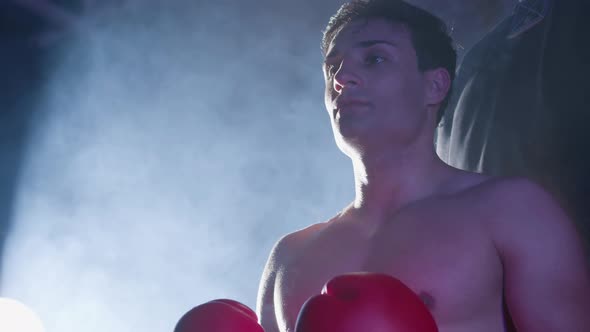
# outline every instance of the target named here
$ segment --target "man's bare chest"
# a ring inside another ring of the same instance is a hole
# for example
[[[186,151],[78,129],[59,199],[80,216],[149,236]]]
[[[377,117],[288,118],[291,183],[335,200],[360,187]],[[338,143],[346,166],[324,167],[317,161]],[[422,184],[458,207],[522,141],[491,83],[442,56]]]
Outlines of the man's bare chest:
[[[439,323],[464,321],[485,313],[493,303],[499,304],[496,309],[500,309],[502,293],[502,266],[494,246],[487,234],[477,224],[477,220],[450,220],[443,217],[426,220],[411,220],[411,225],[397,230],[394,224],[384,226],[373,240],[373,244],[362,269],[366,271],[386,273],[399,279],[414,291],[427,305]]]
[[[292,253],[287,261],[283,262],[282,266],[278,269],[275,284],[274,296],[275,310],[282,331],[287,331],[294,326],[299,311],[304,302],[313,295],[319,294],[324,284],[333,277],[350,272],[361,271],[369,253],[370,241],[361,238],[348,231],[330,229],[311,236],[298,246],[297,251]]]
[[[422,298],[438,321],[448,321],[459,320],[474,314],[469,310],[480,311],[491,301],[496,301],[501,298],[501,266],[490,243],[486,241],[484,234],[475,227],[470,227],[460,221],[446,220],[427,214],[410,215],[393,218],[382,226],[372,236],[367,236],[357,229],[351,228],[327,229],[308,240],[278,274],[275,292],[275,301],[282,303],[281,313],[286,321],[294,320],[301,306],[307,298],[320,292],[325,282],[337,275],[358,271],[381,272],[394,276],[403,282]]]

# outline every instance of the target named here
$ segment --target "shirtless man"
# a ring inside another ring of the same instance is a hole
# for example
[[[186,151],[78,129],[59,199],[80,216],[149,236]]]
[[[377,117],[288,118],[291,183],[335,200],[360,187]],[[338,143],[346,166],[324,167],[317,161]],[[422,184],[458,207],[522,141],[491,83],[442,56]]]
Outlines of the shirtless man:
[[[324,36],[325,103],[331,122],[337,146],[352,160],[355,180],[355,197],[353,202],[333,218],[282,237],[273,248],[262,276],[257,302],[257,314],[266,332],[292,332],[301,306],[310,297],[317,294],[329,279],[348,272],[363,271],[386,273],[399,279],[419,295],[429,308],[441,332],[499,332],[508,329],[508,311],[518,331],[590,331],[590,270],[584,258],[581,241],[571,222],[550,195],[528,180],[517,178],[493,178],[458,170],[443,163],[434,152],[433,136],[453,80],[456,56],[443,23],[428,13],[401,1],[375,1],[346,3],[330,21]]]

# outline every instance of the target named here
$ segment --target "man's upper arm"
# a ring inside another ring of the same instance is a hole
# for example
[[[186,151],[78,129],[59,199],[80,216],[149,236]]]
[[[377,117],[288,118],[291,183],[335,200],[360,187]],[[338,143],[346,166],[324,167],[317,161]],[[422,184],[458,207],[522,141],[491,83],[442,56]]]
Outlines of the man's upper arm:
[[[539,187],[525,180],[516,180],[506,185],[503,201],[505,206],[500,208],[504,210],[497,219],[494,231],[494,241],[502,259],[504,270],[504,296],[513,321],[518,331],[590,331],[590,270],[581,239],[574,226],[567,216],[549,195]]]
[[[259,286],[256,307],[256,312],[258,316],[260,324],[262,325],[266,332],[279,332],[279,331],[274,308],[274,288],[277,271],[279,264],[283,262],[289,235],[279,239],[272,249],[263,271]]]

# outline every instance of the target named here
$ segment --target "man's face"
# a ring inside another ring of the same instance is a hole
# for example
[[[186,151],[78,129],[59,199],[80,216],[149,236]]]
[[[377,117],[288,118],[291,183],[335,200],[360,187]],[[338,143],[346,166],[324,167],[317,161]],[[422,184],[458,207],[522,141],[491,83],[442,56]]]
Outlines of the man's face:
[[[404,25],[380,19],[354,21],[345,25],[331,43],[328,49],[323,67],[326,86],[325,93],[325,105],[330,115],[336,141],[341,150],[348,154],[350,146],[365,150],[382,146],[407,145],[413,140],[426,121],[426,105],[424,100],[425,86],[424,75],[418,69],[417,59],[410,33]]]

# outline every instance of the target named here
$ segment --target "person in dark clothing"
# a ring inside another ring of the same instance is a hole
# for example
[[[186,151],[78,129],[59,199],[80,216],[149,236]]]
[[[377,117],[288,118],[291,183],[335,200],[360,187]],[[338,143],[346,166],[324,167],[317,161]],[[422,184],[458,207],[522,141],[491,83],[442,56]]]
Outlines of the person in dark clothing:
[[[586,40],[590,26],[585,16],[590,10],[590,3],[584,0],[555,1],[551,0],[526,0],[518,3],[511,15],[500,23],[468,52],[458,70],[452,98],[439,126],[436,141],[438,154],[444,161],[455,167],[494,176],[525,176],[538,183],[551,192],[576,223],[586,242],[587,251],[590,255],[590,208],[586,203],[590,197],[590,156],[586,153],[590,138],[590,131],[586,128],[590,122],[590,81],[590,48]]]

